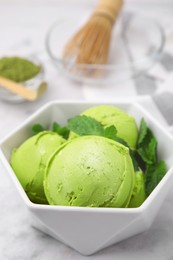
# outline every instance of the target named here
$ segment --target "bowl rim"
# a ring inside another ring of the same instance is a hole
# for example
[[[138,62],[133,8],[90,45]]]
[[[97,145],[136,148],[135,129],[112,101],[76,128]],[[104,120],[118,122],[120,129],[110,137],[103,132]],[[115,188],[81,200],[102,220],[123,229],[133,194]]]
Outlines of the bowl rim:
[[[24,201],[28,208],[33,209],[45,210],[72,211],[79,212],[77,211],[84,212],[88,212],[93,213],[98,212],[107,213],[105,212],[114,213],[127,213],[131,214],[143,212],[149,205],[154,198],[167,180],[173,173],[173,164],[170,168],[165,175],[152,192],[146,199],[140,207],[134,208],[119,208],[97,207],[91,207],[69,206],[53,205],[39,204],[33,203],[28,197],[18,179],[9,163],[4,154],[2,150],[2,145],[10,138],[30,122],[41,113],[44,113],[48,109],[56,105],[64,105],[68,104],[73,105],[79,105],[83,104],[90,105],[108,104],[109,105],[128,104],[133,106],[140,110],[144,116],[146,115],[153,123],[161,131],[173,142],[173,137],[170,132],[157,121],[149,112],[145,110],[145,108],[136,101],[128,99],[116,99],[113,101],[101,101],[95,100],[97,101],[67,100],[58,100],[50,101],[45,104],[38,109],[31,115],[20,124],[6,136],[0,140],[0,159],[5,168],[8,172],[8,174],[12,180],[22,199]]]

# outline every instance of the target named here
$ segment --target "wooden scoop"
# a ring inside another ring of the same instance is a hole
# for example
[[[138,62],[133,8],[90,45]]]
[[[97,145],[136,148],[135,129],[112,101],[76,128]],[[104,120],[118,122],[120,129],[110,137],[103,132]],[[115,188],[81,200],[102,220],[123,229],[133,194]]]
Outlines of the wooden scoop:
[[[44,93],[47,88],[47,84],[46,82],[42,82],[39,86],[37,90],[32,90],[26,87],[21,84],[0,76],[0,87],[7,89],[14,93],[19,95],[24,98],[28,100],[33,101],[37,99]]]

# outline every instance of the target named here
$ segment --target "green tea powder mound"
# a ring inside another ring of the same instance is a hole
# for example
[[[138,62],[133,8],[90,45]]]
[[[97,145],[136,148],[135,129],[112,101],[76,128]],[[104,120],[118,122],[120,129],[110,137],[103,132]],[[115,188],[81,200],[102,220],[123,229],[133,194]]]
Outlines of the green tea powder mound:
[[[40,72],[41,68],[40,66],[35,64],[31,61],[24,58],[18,57],[4,57],[0,59],[0,76],[7,78],[16,82],[22,82],[30,79],[34,77]]]

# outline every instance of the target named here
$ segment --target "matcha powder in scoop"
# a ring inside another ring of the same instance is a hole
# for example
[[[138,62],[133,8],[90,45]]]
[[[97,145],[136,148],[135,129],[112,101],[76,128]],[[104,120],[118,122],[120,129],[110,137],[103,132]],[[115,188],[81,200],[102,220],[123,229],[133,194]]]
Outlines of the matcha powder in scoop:
[[[37,75],[40,72],[41,68],[40,66],[27,59],[19,57],[4,57],[0,59],[0,76],[1,76],[14,81],[17,82],[23,82],[27,80],[31,79]]]

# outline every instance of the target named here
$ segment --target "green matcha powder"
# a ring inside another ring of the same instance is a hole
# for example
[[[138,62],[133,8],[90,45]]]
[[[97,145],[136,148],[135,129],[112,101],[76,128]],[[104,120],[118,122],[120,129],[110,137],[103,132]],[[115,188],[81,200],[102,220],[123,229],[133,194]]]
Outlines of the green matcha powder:
[[[30,79],[37,75],[40,72],[41,68],[41,67],[26,59],[18,57],[4,57],[0,59],[0,76],[7,78],[16,82],[22,82]]]

